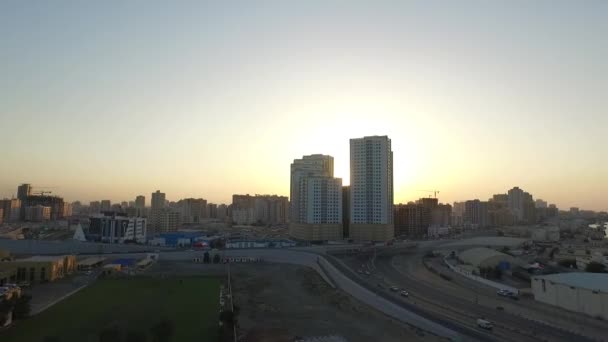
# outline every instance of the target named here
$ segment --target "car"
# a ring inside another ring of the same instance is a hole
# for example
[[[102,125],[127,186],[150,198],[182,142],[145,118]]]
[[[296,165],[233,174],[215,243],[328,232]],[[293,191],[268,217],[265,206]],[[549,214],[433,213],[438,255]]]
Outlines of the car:
[[[363,271],[359,269],[358,271],[357,269],[357,273],[361,274],[365,274],[364,273]]]
[[[403,297],[409,297],[409,293],[407,291],[403,290],[400,292],[400,295]]]
[[[507,290],[503,289],[497,291],[497,295],[505,297],[509,296],[509,295],[511,292]]]
[[[493,328],[493,323],[487,320],[480,318],[481,319],[477,319],[477,326],[483,329],[490,330],[494,329]]]
[[[367,275],[368,275],[372,274],[368,271],[363,272]]]
[[[397,286],[391,286],[390,289],[392,292],[396,292],[400,290],[399,289]]]

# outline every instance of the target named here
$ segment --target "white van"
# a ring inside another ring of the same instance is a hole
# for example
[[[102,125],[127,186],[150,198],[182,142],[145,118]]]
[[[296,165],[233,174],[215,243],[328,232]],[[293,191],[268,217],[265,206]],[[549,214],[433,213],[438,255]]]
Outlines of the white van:
[[[477,323],[478,327],[488,330],[492,330],[493,326],[492,322],[489,321],[484,319],[477,319]]]

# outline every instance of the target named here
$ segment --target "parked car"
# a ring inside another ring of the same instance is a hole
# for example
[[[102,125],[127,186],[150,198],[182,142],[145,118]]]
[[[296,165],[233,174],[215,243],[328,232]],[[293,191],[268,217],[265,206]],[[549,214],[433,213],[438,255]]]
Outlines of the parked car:
[[[392,292],[395,292],[399,291],[399,288],[395,286],[391,286],[390,289]]]
[[[400,292],[400,295],[403,297],[409,297],[409,293],[407,291],[403,290]]]

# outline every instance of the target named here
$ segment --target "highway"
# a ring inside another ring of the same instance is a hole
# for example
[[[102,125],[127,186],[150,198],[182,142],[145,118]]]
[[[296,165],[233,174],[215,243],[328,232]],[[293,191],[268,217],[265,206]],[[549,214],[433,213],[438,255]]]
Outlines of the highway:
[[[378,275],[384,282],[407,289],[410,293],[410,298],[404,299],[395,296],[395,300],[413,301],[426,310],[443,319],[474,326],[476,319],[482,317],[494,322],[496,327],[492,333],[494,340],[501,341],[587,341],[588,339],[565,330],[549,327],[509,313],[475,303],[477,298],[476,293],[463,294],[463,288],[458,288],[453,284],[426,270],[422,262],[423,252],[419,252],[414,255],[398,258],[403,264],[396,264],[394,257],[379,257],[374,262]],[[431,279],[427,276],[419,276],[425,272],[437,279]]]

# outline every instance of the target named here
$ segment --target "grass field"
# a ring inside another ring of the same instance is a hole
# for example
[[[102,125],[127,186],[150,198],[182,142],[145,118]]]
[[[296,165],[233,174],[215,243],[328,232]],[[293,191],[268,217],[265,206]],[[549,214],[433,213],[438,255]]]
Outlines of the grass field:
[[[29,341],[36,342],[71,342],[100,342],[100,334],[105,335],[103,340],[131,342],[154,341],[153,327],[162,321],[170,321],[172,333],[169,341],[217,341],[218,337],[219,287],[220,281],[214,278],[196,277],[187,277],[166,279],[139,277],[128,279],[112,279],[100,280],[93,285],[82,290],[38,315],[20,322],[15,326],[0,334],[0,341],[5,342]]]

